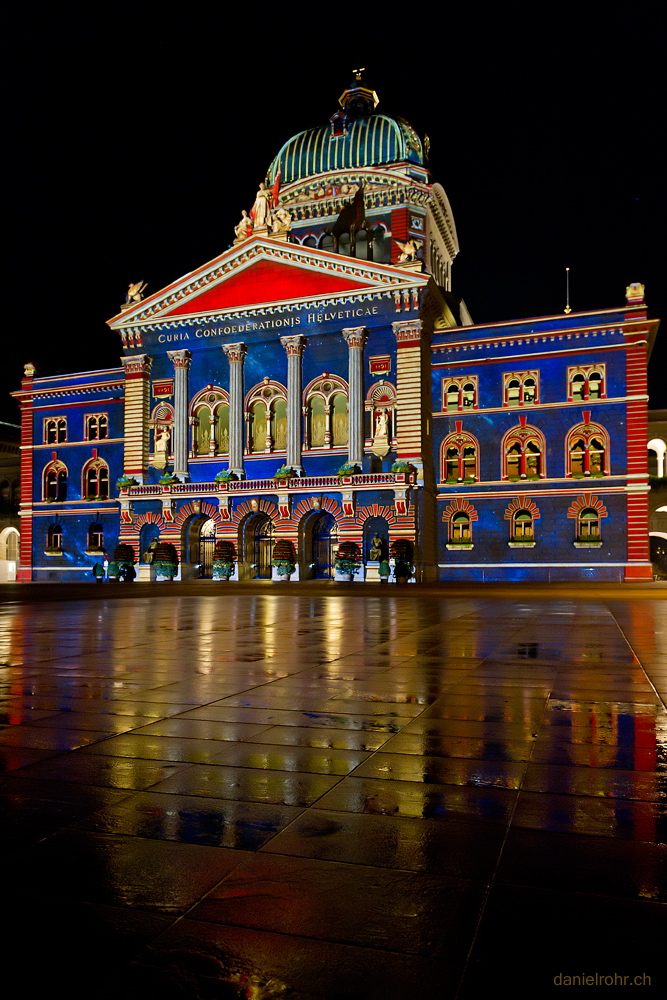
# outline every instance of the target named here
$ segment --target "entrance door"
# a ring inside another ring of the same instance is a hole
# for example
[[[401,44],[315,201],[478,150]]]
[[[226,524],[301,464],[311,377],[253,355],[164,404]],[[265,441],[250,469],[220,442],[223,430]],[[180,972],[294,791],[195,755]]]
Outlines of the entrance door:
[[[199,543],[199,555],[200,579],[212,579],[212,568],[216,539],[215,533],[216,525],[214,520],[210,519],[203,524],[201,529]]]
[[[273,523],[269,517],[263,514],[259,514],[251,517],[247,522],[244,530],[245,542],[244,546],[246,561],[246,570],[251,578],[260,579],[271,579],[272,575],[271,559],[275,540],[275,529]]]
[[[331,579],[335,576],[334,559],[338,544],[337,525],[332,514],[322,513],[318,518],[313,528],[312,538],[313,552],[313,561],[315,572],[315,577],[319,579]]]

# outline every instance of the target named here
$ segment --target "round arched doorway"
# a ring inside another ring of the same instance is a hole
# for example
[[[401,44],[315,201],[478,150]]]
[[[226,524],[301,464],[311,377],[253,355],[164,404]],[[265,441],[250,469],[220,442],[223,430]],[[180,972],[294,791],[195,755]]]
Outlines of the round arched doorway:
[[[243,543],[242,550],[244,554],[245,575],[247,579],[272,579],[272,553],[275,542],[275,528],[271,519],[265,514],[255,514],[248,518],[243,524]]]
[[[216,525],[215,520],[202,516],[192,518],[185,527],[184,532],[185,536],[184,540],[185,544],[182,548],[184,554],[183,565],[184,575],[189,579],[212,579],[212,567],[216,536]]]
[[[310,576],[319,579],[332,579],[335,575],[334,559],[338,544],[338,537],[337,524],[334,517],[330,514],[325,512],[313,512],[310,517],[303,525],[303,562],[311,568]]]

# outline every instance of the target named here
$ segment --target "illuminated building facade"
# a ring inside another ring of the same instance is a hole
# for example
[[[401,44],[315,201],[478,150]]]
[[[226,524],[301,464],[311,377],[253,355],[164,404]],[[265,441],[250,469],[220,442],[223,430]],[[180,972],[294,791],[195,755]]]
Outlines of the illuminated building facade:
[[[119,333],[123,352],[120,369],[39,379],[29,364],[19,393],[22,416],[22,519],[20,580],[89,579],[92,565],[119,542],[132,544],[139,561],[155,539],[172,543],[179,552],[181,579],[209,577],[215,540],[231,540],[239,556],[234,579],[271,579],[273,548],[280,539],[292,542],[297,563],[291,579],[334,578],[334,554],[343,540],[360,544],[364,564],[355,579],[378,580],[378,559],[371,559],[372,540],[410,542],[415,580],[500,579],[635,579],[650,576],[646,489],[646,364],[657,323],[648,321],[641,286],[630,286],[627,308],[475,327],[464,303],[451,293],[451,270],[459,245],[447,195],[428,175],[427,146],[406,122],[377,113],[377,96],[356,76],[327,124],[301,133],[285,144],[270,166],[249,217],[244,211],[230,249],[146,299],[136,285],[110,327]]]

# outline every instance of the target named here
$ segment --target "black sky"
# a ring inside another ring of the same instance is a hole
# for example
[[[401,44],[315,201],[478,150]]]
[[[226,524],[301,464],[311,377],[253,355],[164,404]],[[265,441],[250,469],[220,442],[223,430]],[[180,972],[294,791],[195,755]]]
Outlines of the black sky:
[[[466,14],[428,5],[282,8],[260,3],[246,9],[196,4],[34,4],[10,15],[5,81],[6,193],[5,342],[0,419],[18,421],[18,410],[6,393],[19,386],[24,361],[33,361],[43,375],[118,366],[120,343],[104,322],[117,312],[129,281],[146,280],[151,293],[227,249],[242,208],[249,208],[270,161],[290,135],[327,120],[357,65],[380,96],[380,111],[403,116],[431,140],[431,169],[450,197],[461,248],[453,270],[453,290],[464,297],[476,323],[560,312],[565,306],[565,266],[571,267],[571,304],[576,311],[621,306],[628,282],[643,281],[651,317],[666,313],[664,278],[665,191],[662,146],[662,34],[657,5],[637,5],[613,20],[603,4],[588,14],[562,7],[530,14],[518,4],[488,16],[481,5],[468,5]],[[662,330],[650,365],[650,408],[667,407],[667,332]]]

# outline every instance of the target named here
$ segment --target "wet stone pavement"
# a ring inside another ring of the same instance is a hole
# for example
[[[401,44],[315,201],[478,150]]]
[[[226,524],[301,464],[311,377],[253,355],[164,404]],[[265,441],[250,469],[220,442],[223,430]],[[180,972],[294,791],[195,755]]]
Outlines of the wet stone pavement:
[[[568,977],[592,977],[587,988],[665,997],[667,786],[667,601],[633,597],[628,586],[625,598],[513,596],[511,590],[465,598],[404,591],[393,595],[312,590],[189,596],[185,587],[158,596],[76,600],[8,601],[0,609],[0,747],[6,965],[26,998],[62,993],[72,998],[283,998],[287,1000],[518,997],[561,996]]]

